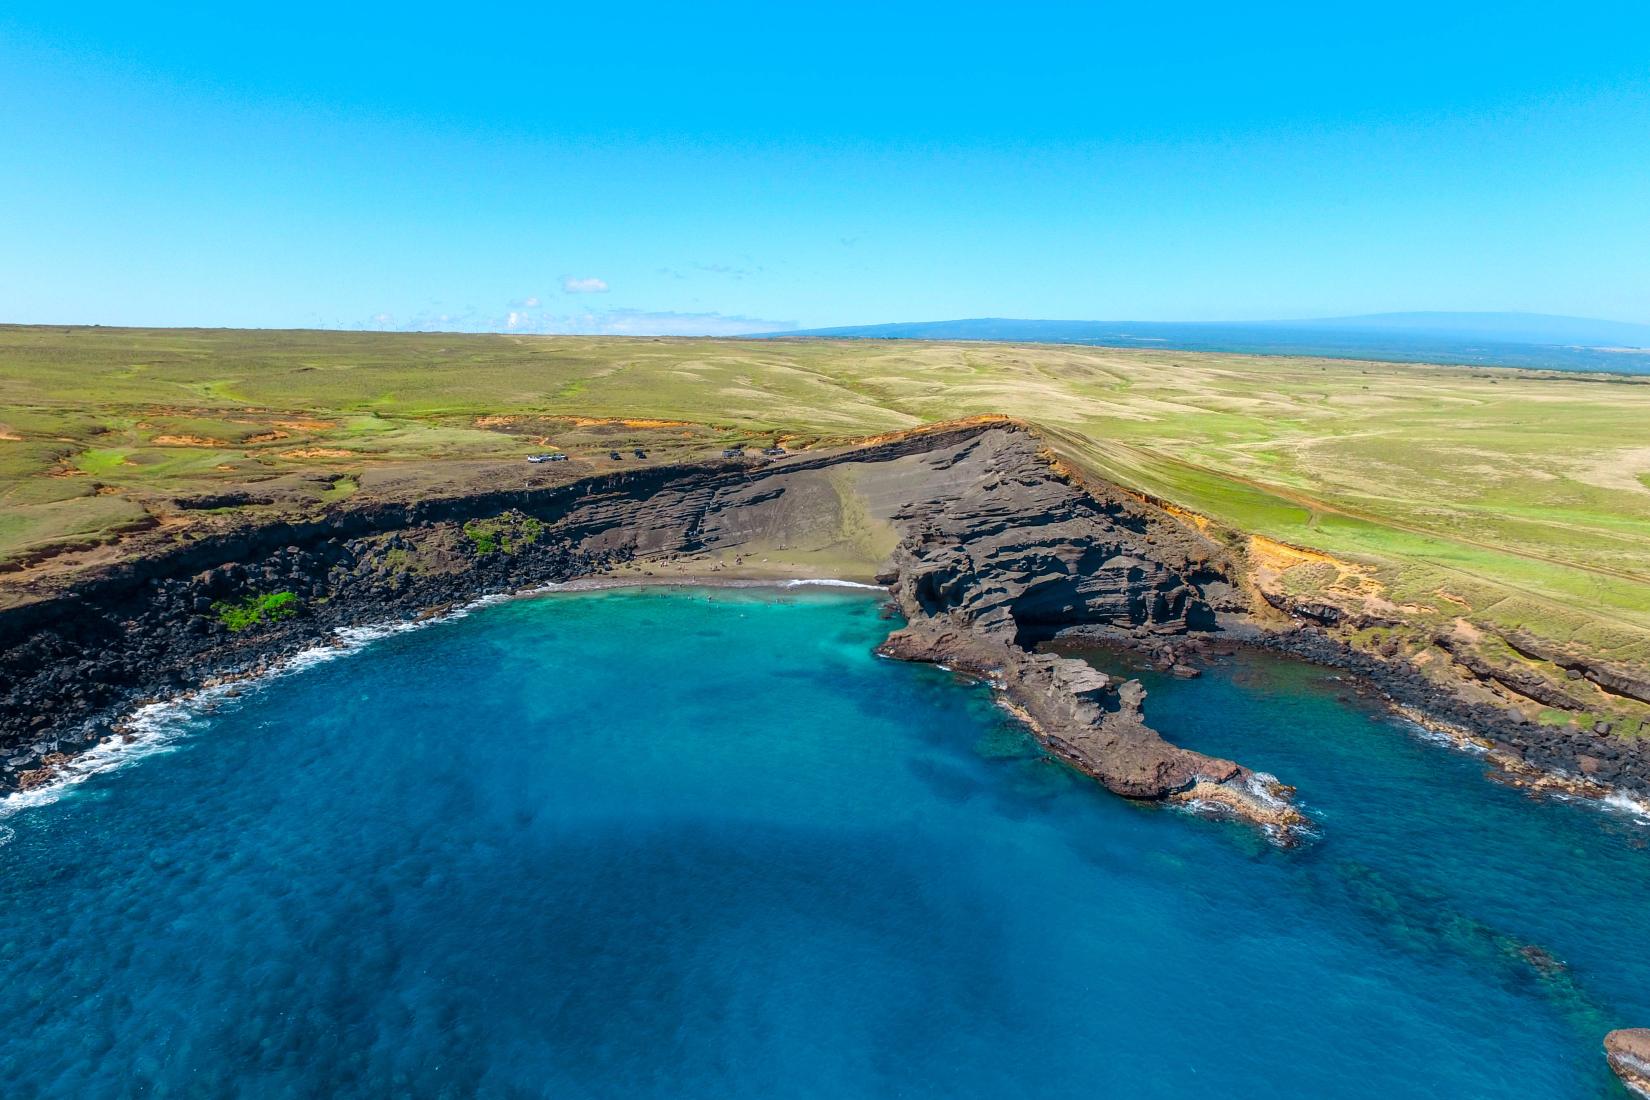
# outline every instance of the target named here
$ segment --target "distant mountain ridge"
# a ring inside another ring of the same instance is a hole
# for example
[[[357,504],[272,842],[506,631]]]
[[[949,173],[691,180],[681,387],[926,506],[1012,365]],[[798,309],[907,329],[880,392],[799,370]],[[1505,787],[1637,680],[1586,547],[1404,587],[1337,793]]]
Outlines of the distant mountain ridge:
[[[1247,354],[1306,355],[1359,359],[1650,374],[1650,324],[1527,313],[1412,312],[1315,319],[1245,322],[1123,322],[982,318],[813,329],[767,334],[762,337],[959,340],[1085,344]]]

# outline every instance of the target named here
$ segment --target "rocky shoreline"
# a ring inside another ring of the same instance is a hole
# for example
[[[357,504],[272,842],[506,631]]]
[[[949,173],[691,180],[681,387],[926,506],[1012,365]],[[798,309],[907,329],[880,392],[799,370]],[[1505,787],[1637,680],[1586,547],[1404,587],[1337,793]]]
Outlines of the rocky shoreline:
[[[1292,624],[1282,629],[1229,620],[1217,634],[1161,639],[1136,631],[1080,626],[1061,631],[1055,640],[1062,645],[1096,644],[1141,654],[1160,671],[1194,677],[1213,655],[1245,648],[1272,653],[1343,673],[1359,692],[1388,710],[1462,751],[1479,756],[1490,766],[1489,779],[1539,795],[1556,795],[1598,801],[1618,799],[1641,816],[1650,816],[1650,754],[1637,742],[1601,741],[1598,736],[1528,722],[1521,714],[1443,692],[1405,661],[1382,658],[1350,647],[1313,624]]]
[[[1148,653],[1193,655],[1206,637],[1262,645],[1347,671],[1376,685],[1391,701],[1468,732],[1537,775],[1571,774],[1599,787],[1650,793],[1650,761],[1632,745],[1609,757],[1585,753],[1552,730],[1511,723],[1506,712],[1449,698],[1414,671],[1350,649],[1311,628],[1269,631],[1250,621],[1237,567],[1220,545],[1124,492],[1072,481],[1025,428],[998,422],[916,432],[838,452],[782,460],[657,467],[554,486],[363,508],[215,536],[112,567],[74,587],[0,612],[0,791],[47,784],[67,760],[113,736],[117,719],[139,704],[263,670],[346,629],[429,616],[485,597],[602,575],[627,564],[674,563],[688,569],[705,555],[816,543],[844,529],[861,529],[905,623],[881,647],[888,656],[939,663],[986,680],[1053,754],[1125,797],[1213,806],[1284,836],[1304,824],[1285,784],[1241,766],[1170,744],[1147,725],[1138,682],[1114,682],[1080,661],[1037,650],[1043,641],[1100,631]]]
[[[1620,795],[1638,804],[1650,805],[1650,745],[1642,739],[1627,740],[1586,731],[1534,723],[1516,710],[1468,700],[1439,689],[1408,663],[1353,649],[1314,627],[1259,633],[1248,643],[1342,672],[1371,687],[1394,711],[1469,751],[1481,753],[1494,768],[1493,778],[1538,794],[1555,794],[1598,800]]]

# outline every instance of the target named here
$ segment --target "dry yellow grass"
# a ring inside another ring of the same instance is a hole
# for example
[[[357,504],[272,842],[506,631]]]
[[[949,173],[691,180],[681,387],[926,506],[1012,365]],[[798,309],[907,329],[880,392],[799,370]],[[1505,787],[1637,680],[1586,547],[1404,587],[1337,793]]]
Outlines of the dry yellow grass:
[[[1438,607],[1496,628],[1524,627],[1619,658],[1650,662],[1650,384],[1635,378],[1067,346],[274,332],[10,328],[0,328],[0,502],[0,560],[108,536],[166,510],[171,496],[245,485],[287,486],[326,507],[341,468],[362,476],[363,490],[519,461],[524,450],[552,445],[599,454],[635,441],[668,457],[711,454],[728,442],[810,443],[889,433],[959,416],[1004,415],[1032,422],[1071,464],[1180,509],[1191,521],[1334,559],[1271,565],[1299,590],[1355,586],[1399,607]]]

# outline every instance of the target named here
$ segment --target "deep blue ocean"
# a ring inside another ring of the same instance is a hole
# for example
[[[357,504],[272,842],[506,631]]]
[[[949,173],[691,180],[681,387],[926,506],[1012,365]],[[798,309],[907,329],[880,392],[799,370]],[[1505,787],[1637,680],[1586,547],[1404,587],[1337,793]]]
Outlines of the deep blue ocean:
[[[73,786],[52,804],[7,804],[0,845],[0,1096],[976,1097],[1618,1097],[1598,1046],[1609,1027],[1650,1024],[1650,828],[1593,806],[1540,802],[1482,779],[1479,761],[1430,744],[1359,703],[1322,671],[1262,657],[1227,658],[1198,681],[1152,680],[1147,715],[1171,738],[1269,770],[1298,785],[1323,835],[1287,851],[1234,824],[1119,800],[1046,758],[977,685],[870,653],[890,626],[863,592],[635,590],[518,600],[382,639],[184,715],[149,719],[170,746]]]
[[[1024,342],[1225,353],[1243,355],[1312,356],[1383,362],[1431,363],[1473,367],[1507,367],[1636,375],[1650,374],[1650,351],[1643,346],[1650,327],[1560,318],[1528,318],[1539,331],[1520,332],[1516,315],[1466,315],[1433,327],[1409,328],[1382,323],[1381,316],[1310,322],[1124,322],[992,319],[988,318],[843,327],[771,335],[895,339]],[[1499,333],[1493,328],[1496,321],[1514,326]]]

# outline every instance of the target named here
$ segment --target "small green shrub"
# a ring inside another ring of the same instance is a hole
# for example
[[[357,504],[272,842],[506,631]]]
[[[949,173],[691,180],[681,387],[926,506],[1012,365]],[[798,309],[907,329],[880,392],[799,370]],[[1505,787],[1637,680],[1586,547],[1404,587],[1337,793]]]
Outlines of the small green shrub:
[[[543,522],[533,517],[523,517],[518,525],[522,544],[537,542],[544,529]]]
[[[476,553],[483,556],[501,550],[506,554],[515,554],[524,547],[537,541],[544,531],[544,523],[533,517],[508,513],[492,519],[467,521],[463,526],[463,533],[470,541]]]
[[[499,548],[499,523],[495,520],[487,521],[467,521],[463,527],[463,533],[470,541],[475,552],[479,555],[491,554]]]
[[[212,610],[222,624],[232,631],[240,631],[261,623],[281,621],[298,613],[299,600],[296,594],[290,591],[280,591],[272,593],[250,596],[238,602],[218,601],[212,605]]]

